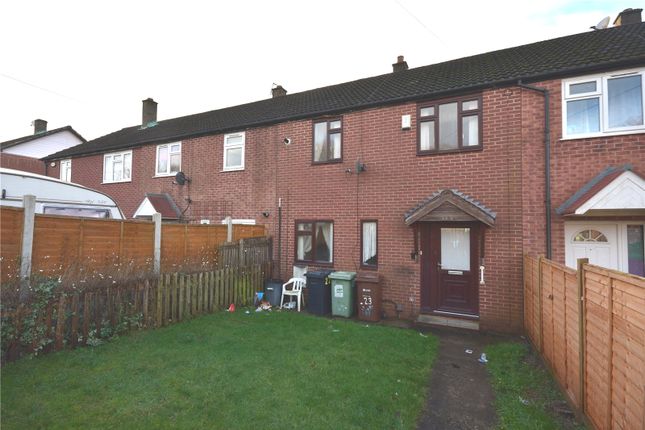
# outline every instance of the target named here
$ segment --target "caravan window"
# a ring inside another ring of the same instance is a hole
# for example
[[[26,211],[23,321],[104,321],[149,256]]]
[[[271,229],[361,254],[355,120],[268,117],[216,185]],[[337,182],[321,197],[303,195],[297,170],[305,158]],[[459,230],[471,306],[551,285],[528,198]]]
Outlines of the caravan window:
[[[42,209],[44,214],[58,215],[69,216],[84,217],[93,218],[101,218],[105,219],[110,218],[110,213],[108,209],[83,208],[61,207],[56,207],[46,206]]]

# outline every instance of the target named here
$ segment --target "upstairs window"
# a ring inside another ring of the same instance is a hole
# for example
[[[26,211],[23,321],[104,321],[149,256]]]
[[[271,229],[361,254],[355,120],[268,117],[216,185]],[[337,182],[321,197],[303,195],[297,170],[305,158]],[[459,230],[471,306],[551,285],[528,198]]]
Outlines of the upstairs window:
[[[245,132],[229,134],[224,136],[223,161],[223,170],[227,171],[244,170],[245,139]]]
[[[132,159],[132,151],[126,151],[117,153],[105,154],[104,157],[103,183],[127,182],[131,181]]]
[[[71,182],[71,159],[66,159],[68,160],[61,160],[60,163],[60,180],[67,182]]]
[[[418,112],[418,154],[472,150],[481,149],[482,145],[481,138],[481,122],[482,102],[480,97],[467,97],[458,99],[420,104]]]
[[[563,81],[563,137],[567,138],[599,136],[610,133],[620,133],[645,130],[644,114],[645,106],[643,78],[645,70],[606,74]]]
[[[332,263],[333,259],[333,222],[329,221],[300,221],[296,223],[296,261],[301,262],[324,263]]]
[[[156,176],[169,176],[178,173],[181,169],[181,142],[177,142],[175,143],[163,144],[157,146],[156,163],[156,170],[155,172]]]
[[[342,157],[341,145],[342,137],[342,124],[341,119],[334,119],[322,121],[314,122],[313,163],[323,163],[341,161]]]

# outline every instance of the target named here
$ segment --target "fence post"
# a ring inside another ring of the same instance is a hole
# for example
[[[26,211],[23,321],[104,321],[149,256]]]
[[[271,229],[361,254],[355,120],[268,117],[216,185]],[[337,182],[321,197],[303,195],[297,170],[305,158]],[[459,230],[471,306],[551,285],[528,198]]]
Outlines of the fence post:
[[[20,291],[19,298],[22,303],[26,302],[29,296],[30,280],[32,265],[32,259],[33,241],[35,218],[35,210],[36,196],[32,195],[25,195],[23,198],[23,217],[24,215],[20,267]]]
[[[584,265],[588,263],[588,258],[577,259],[577,276],[578,310],[578,320],[579,336],[578,340],[579,348],[579,391],[578,395],[580,411],[584,414],[585,410],[585,344],[586,340],[585,327],[585,313],[586,309],[585,302],[585,282]]]
[[[238,266],[238,270],[244,267],[246,267],[245,255],[244,250],[244,239],[240,239],[239,242],[239,255],[238,262],[239,260]]]
[[[227,242],[232,242],[233,240],[233,229],[232,218],[229,216],[228,215],[225,219],[227,227]]]
[[[540,354],[544,353],[543,352],[543,332],[542,297],[542,286],[543,282],[542,269],[542,256],[538,256],[538,263],[537,261],[538,269],[538,280],[537,284],[538,290],[538,318],[539,322],[538,331],[538,346]]]
[[[612,429],[612,410],[613,378],[613,325],[614,320],[613,313],[613,300],[614,278],[610,276],[608,287],[607,285],[608,293],[608,298],[607,302],[608,308],[608,368],[607,395],[606,429]]]
[[[152,217],[154,224],[154,254],[153,271],[155,276],[159,276],[160,272],[161,248],[161,214],[157,212],[152,215]]]

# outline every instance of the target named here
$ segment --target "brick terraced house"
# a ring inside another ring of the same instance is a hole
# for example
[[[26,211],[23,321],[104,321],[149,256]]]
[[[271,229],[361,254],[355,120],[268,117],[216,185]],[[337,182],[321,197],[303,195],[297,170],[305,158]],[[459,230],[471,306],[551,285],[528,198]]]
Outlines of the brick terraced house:
[[[154,205],[149,196],[174,209],[168,213],[183,222],[221,222],[224,217],[267,225],[275,240],[275,255],[282,278],[289,277],[295,266],[379,273],[388,315],[394,315],[397,304],[403,318],[505,331],[522,330],[522,256],[526,253],[547,255],[560,262],[575,265],[575,258],[586,256],[597,263],[643,276],[645,207],[645,80],[645,24],[641,24],[641,10],[625,10],[617,21],[621,25],[411,69],[400,56],[391,73],[289,95],[278,85],[271,99],[157,122],[155,101],[143,100],[143,122],[47,157],[48,175],[58,177],[60,160],[72,159],[71,180],[113,196],[128,217],[148,215]],[[183,172],[188,181],[175,181],[176,173]]]

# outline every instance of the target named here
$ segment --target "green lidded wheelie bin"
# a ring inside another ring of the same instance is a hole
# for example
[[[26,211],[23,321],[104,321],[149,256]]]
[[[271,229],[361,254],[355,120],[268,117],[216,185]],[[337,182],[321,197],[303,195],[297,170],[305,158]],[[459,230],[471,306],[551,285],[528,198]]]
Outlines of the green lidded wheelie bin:
[[[331,290],[332,316],[353,317],[355,306],[355,282],[356,272],[332,272],[329,276],[331,283]]]

